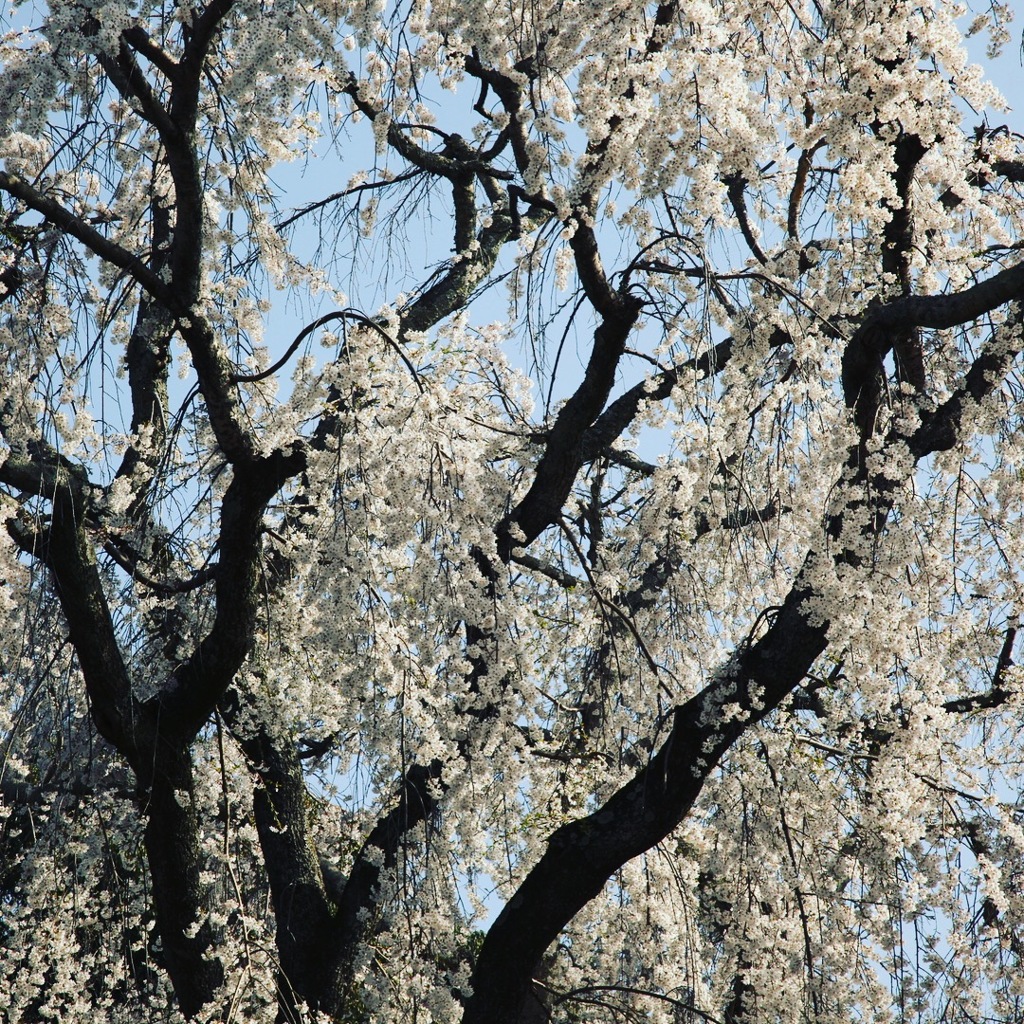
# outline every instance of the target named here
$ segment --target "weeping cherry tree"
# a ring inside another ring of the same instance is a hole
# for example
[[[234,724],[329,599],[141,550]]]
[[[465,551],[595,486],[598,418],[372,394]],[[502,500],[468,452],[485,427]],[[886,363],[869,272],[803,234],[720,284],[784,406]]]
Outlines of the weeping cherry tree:
[[[966,54],[968,35],[995,54],[1009,36],[1007,7],[936,0],[54,0],[6,4],[0,75],[0,1019],[8,1022],[311,1021],[380,1024],[1019,1022],[1024,1016],[1024,743],[1017,631],[1024,608],[1024,147],[1003,101]]]

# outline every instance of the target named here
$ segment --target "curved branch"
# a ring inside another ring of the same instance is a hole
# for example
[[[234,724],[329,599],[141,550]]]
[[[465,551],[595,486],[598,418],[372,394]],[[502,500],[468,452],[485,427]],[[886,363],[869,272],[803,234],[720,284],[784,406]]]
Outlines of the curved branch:
[[[103,549],[106,553],[131,579],[140,583],[155,594],[161,596],[172,596],[191,592],[200,588],[215,578],[217,570],[217,565],[208,566],[195,574],[190,578],[169,583],[155,579],[140,569],[138,558],[125,554],[114,540],[107,540]]]
[[[235,373],[231,375],[231,383],[248,383],[261,381],[275,374],[286,365],[303,341],[319,328],[337,320],[344,319],[352,314],[349,310],[327,313],[304,327],[295,338],[278,361],[265,370],[251,374],[245,374]]]
[[[604,985],[590,984],[561,993],[556,993],[554,1001],[555,1006],[567,1001],[591,1002],[586,997],[592,993],[609,992],[629,994],[666,1002],[682,1014],[692,1014],[711,1024],[721,1024],[720,1019],[696,1007],[692,1000],[682,1000],[653,990],[641,989],[632,986],[608,984]],[[606,1005],[599,1002],[598,1005]]]

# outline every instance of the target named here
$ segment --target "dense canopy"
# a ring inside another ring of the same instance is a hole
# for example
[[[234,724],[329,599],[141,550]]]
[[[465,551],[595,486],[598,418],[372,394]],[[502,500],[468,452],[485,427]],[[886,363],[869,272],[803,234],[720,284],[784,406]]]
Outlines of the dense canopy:
[[[1002,99],[967,56],[967,35],[996,52],[1011,37],[1006,6],[929,0],[207,0],[56,0],[6,5],[0,69],[0,1020],[14,1022],[327,1021],[379,1024],[1020,1022],[1024,1017],[1024,744],[1017,632],[1024,607],[1024,144]]]

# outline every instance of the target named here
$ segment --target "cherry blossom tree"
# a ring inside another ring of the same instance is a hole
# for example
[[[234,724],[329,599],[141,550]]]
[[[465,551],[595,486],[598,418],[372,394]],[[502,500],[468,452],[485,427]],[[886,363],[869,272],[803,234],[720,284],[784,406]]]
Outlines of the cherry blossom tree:
[[[1024,148],[1000,97],[966,56],[964,35],[987,35],[991,55],[1009,38],[1008,9],[930,0],[503,2],[498,0],[56,0],[8,5],[0,53],[0,511],[0,1018],[6,1021],[670,1022],[1019,1021],[1024,1017],[1024,751],[1017,632],[1024,607]]]

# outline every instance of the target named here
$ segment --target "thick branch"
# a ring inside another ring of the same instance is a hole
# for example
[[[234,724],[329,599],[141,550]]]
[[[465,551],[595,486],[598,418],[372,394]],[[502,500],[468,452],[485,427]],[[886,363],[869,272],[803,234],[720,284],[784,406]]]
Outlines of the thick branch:
[[[184,76],[184,83],[180,89],[176,90],[174,115],[185,123],[194,123],[197,106],[202,67],[223,21],[233,8],[235,0],[211,0],[199,14],[193,12],[191,24],[187,32],[187,42],[179,66]]]
[[[176,671],[173,684],[147,702],[158,708],[162,733],[190,743],[214,711],[253,646],[262,591],[261,582],[263,515],[267,503],[289,477],[305,468],[302,450],[288,454],[280,453],[248,466],[237,467],[223,499],[218,545],[219,561],[216,576],[216,610],[213,624],[188,661]]]
[[[93,720],[101,735],[120,751],[137,771],[140,765],[140,753],[152,738],[151,725],[132,693],[131,681],[118,644],[112,619],[93,550],[83,525],[83,505],[72,496],[73,488],[68,487],[53,495],[53,510],[49,529],[41,533],[42,549],[35,551],[51,571],[88,693]]]
[[[961,440],[964,429],[964,414],[969,405],[981,401],[1002,379],[1024,346],[1024,340],[1020,337],[1024,308],[1024,303],[1018,305],[1014,334],[1008,342],[997,338],[985,346],[966,374],[963,382],[938,409],[922,417],[921,424],[907,442],[914,459],[920,459],[933,452],[949,450]]]
[[[520,81],[515,80],[482,63],[475,51],[465,59],[465,71],[495,91],[500,100],[509,120],[506,130],[517,168],[524,175],[528,172],[530,163],[528,134],[523,126],[521,117],[524,89]],[[516,70],[531,80],[536,77],[536,70],[531,59],[518,62]]]
[[[176,77],[179,69],[173,57],[157,44],[141,26],[137,25],[124,30],[121,37],[138,53],[146,58],[150,63],[156,67],[172,82]]]
[[[174,182],[176,205],[175,229],[170,261],[172,280],[186,305],[192,305],[199,294],[202,249],[203,203],[203,185],[195,144],[200,88],[204,76],[206,59],[223,22],[234,5],[234,0],[212,0],[198,17],[194,16],[177,72],[174,77],[167,111],[174,130],[160,133],[165,148],[167,166]]]
[[[125,356],[132,406],[131,430],[133,435],[144,438],[145,451],[140,451],[137,441],[127,449],[117,472],[118,477],[130,477],[141,463],[152,471],[162,450],[167,428],[168,401],[167,380],[170,364],[170,344],[174,329],[173,319],[163,305],[142,294],[133,328],[126,345]],[[158,274],[169,245],[171,234],[169,211],[155,195],[151,203],[153,268]]]
[[[334,909],[327,895],[314,839],[309,830],[307,810],[309,796],[298,754],[286,739],[270,736],[264,716],[254,709],[254,702],[239,684],[231,688],[220,706],[223,717],[261,783],[254,796],[254,816],[271,890],[276,924],[276,942],[283,976],[281,988],[282,1003],[294,1012],[294,997],[312,1007],[334,1013],[339,990],[334,972],[326,966],[336,942]]]
[[[476,236],[477,245],[475,249],[458,254],[452,266],[433,284],[402,309],[400,314],[403,331],[423,331],[436,324],[455,311],[462,308],[475,289],[494,268],[503,246],[514,237],[512,218],[504,211],[495,211],[489,226],[481,229]]]
[[[174,291],[137,256],[112,241],[50,197],[42,193],[19,176],[0,170],[0,188],[48,220],[67,234],[79,241],[98,256],[127,273],[169,310],[176,313],[181,311],[182,307]]]
[[[874,321],[869,312],[867,320],[844,349],[842,381],[847,407],[853,410],[853,419],[858,431],[858,444],[851,450],[850,465],[859,473],[864,474],[867,459],[868,443],[873,433],[885,391],[886,374],[884,361],[889,352],[895,349],[897,363],[902,377],[912,383],[918,393],[924,390],[924,368],[917,325],[911,322],[882,324]],[[910,262],[913,246],[913,230],[910,206],[910,194],[915,168],[926,151],[918,137],[901,133],[893,145],[894,171],[892,175],[897,199],[886,204],[891,214],[882,234],[881,259],[883,273],[894,279],[901,295],[909,297],[911,289]],[[876,132],[881,131],[881,125],[875,125]]]
[[[256,443],[252,433],[241,425],[243,421],[235,393],[235,376],[234,369],[223,346],[206,319],[184,316],[179,321],[179,330],[188,347],[197,376],[199,389],[205,402],[210,424],[221,450],[230,462],[252,464],[256,457]]]
[[[162,941],[164,960],[182,1012],[186,1018],[196,1017],[213,999],[225,980],[221,961],[212,955],[213,933],[206,911],[208,905],[201,880],[202,860],[199,841],[198,815],[194,799],[191,757],[187,747],[175,750],[155,749],[150,753],[153,763],[153,778],[147,794],[145,842],[152,883],[152,896],[158,932]]]
[[[692,807],[710,773],[726,751],[742,733],[776,707],[798,683],[826,646],[826,627],[814,613],[815,601],[806,581],[801,579],[787,598],[766,635],[735,658],[722,675],[676,711],[670,736],[648,765],[594,813],[558,829],[549,840],[547,850],[493,924],[482,949],[473,980],[473,994],[463,1018],[464,1024],[516,1024],[529,992],[535,965],[566,923],[601,892],[608,878],[624,863],[664,839]],[[738,705],[741,715],[724,716],[722,710],[725,705]]]
[[[751,225],[745,199],[745,190],[748,183],[741,174],[737,173],[727,177],[724,181],[727,187],[727,193],[736,216],[743,236],[749,249],[760,264],[766,265],[768,260],[755,235]]]
[[[499,556],[507,563],[515,546],[526,546],[557,519],[584,460],[583,437],[603,409],[613,384],[617,368],[628,338],[639,316],[643,304],[636,297],[611,289],[601,267],[596,240],[591,229],[580,226],[572,242],[580,277],[588,296],[603,319],[597,328],[583,381],[561,409],[548,435],[544,453],[537,467],[533,483],[525,495],[498,528]],[[516,539],[514,526],[522,535]]]
[[[893,176],[899,203],[891,205],[891,217],[883,232],[882,261],[883,271],[897,279],[902,295],[910,295],[912,288],[911,268],[914,243],[912,207],[912,185],[917,166],[928,150],[916,134],[901,133],[894,147],[896,170]],[[898,332],[892,340],[899,378],[908,383],[919,393],[924,393],[926,385],[924,360],[918,329],[913,328],[905,332]]]
[[[179,147],[184,142],[176,126],[154,92],[126,42],[122,42],[117,59],[106,53],[100,53],[99,60],[105,72],[123,98],[129,102],[136,101],[139,114],[155,128],[166,145],[168,141]]]
[[[145,838],[152,881],[153,902],[166,965],[183,1013],[194,1017],[212,999],[224,980],[220,962],[208,955],[213,941],[209,921],[200,921],[204,904],[200,882],[201,863],[196,812],[192,799],[191,762],[187,743],[176,742],[152,706],[139,704],[132,692],[131,680],[121,654],[91,542],[86,531],[86,505],[81,496],[82,480],[74,476],[51,493],[52,513],[49,528],[39,532],[40,547],[33,551],[50,569],[87,690],[92,718],[98,731],[126,758],[136,775],[147,818]]]
[[[1009,302],[1024,298],[1024,262],[1020,262],[963,291],[949,294],[922,296],[905,296],[871,309],[858,334],[874,328],[891,329],[914,327],[937,330],[948,329],[971,322]]]
[[[961,292],[927,296],[905,296],[872,308],[848,344],[843,355],[843,385],[848,407],[856,404],[863,382],[882,358],[889,339],[896,332],[907,332],[916,328],[943,330],[969,323],[1012,301],[1024,298],[1024,261],[1001,271],[990,278]]]

